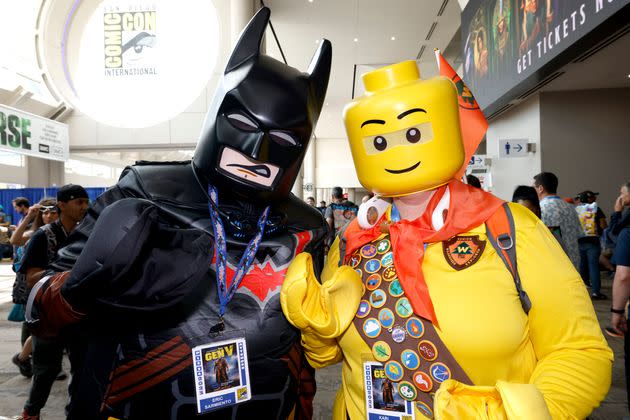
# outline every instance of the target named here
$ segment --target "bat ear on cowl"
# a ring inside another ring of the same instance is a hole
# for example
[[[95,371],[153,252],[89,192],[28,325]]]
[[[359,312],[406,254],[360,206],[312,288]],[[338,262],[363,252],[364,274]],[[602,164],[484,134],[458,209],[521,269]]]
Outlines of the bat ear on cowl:
[[[332,46],[329,40],[323,39],[318,49],[315,53],[308,68],[307,72],[309,76],[309,83],[314,100],[313,105],[319,107],[313,111],[314,122],[317,121],[323,105],[326,94],[330,73],[332,58]]]
[[[270,9],[266,7],[262,7],[256,14],[249,23],[241,35],[232,53],[225,70],[225,75],[250,60],[256,58],[260,55],[260,46],[268,23],[270,18]]]

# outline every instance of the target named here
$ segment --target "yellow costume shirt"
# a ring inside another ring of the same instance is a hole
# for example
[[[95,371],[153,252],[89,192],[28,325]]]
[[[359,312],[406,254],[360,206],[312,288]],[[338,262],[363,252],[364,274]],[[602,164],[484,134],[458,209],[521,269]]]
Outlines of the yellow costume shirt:
[[[528,315],[522,309],[512,276],[489,241],[476,263],[459,271],[451,267],[444,256],[442,243],[428,244],[422,267],[439,323],[438,334],[474,384],[470,391],[441,392],[447,386],[457,388],[458,384],[445,382],[437,393],[434,412],[437,418],[462,418],[472,415],[467,410],[459,411],[458,405],[481,404],[489,418],[544,418],[550,416],[555,419],[585,418],[604,398],[610,386],[612,354],[603,336],[583,282],[564,252],[543,223],[521,205],[510,204],[515,222],[515,238],[518,267],[523,287],[531,299],[532,307]],[[309,258],[298,258],[289,270],[283,291],[283,307],[290,322],[302,329],[302,339],[308,360],[317,369],[343,360],[342,385],[335,402],[334,419],[346,419],[346,412],[352,420],[366,418],[363,378],[363,362],[374,359],[371,351],[352,323],[362,291],[355,273],[347,267],[339,267],[338,239],[332,246],[322,277],[322,297],[317,286],[309,285],[302,302],[292,302],[290,283],[296,278],[307,276]],[[483,224],[461,235],[477,235],[481,241],[486,241],[486,228]],[[416,409],[416,419],[426,418]],[[300,311],[292,310],[296,305],[301,305]]]

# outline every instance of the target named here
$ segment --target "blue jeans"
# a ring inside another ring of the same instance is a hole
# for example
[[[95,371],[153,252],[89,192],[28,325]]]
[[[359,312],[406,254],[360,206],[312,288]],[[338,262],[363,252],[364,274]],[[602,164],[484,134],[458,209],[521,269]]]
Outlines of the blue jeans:
[[[591,282],[591,293],[598,294],[600,293],[601,285],[599,265],[599,257],[601,253],[601,246],[599,243],[595,244],[594,242],[579,242],[580,260],[580,274],[585,283]]]

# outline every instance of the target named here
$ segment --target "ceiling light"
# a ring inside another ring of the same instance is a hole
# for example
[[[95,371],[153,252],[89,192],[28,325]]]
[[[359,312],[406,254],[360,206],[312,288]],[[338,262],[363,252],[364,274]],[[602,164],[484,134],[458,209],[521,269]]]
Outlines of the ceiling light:
[[[308,0],[309,3],[313,3],[313,0]]]
[[[353,40],[354,42],[358,42],[358,38],[354,38]]]
[[[393,35],[390,39],[393,41],[397,40],[396,39],[395,35],[394,37]]]
[[[317,44],[319,44],[320,40],[318,39],[316,39],[315,42]]]

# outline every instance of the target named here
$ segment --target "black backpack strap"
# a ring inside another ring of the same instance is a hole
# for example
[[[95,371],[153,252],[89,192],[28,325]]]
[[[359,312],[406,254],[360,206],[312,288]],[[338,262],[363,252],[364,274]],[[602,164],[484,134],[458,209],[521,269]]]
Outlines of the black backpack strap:
[[[339,259],[338,266],[341,267],[344,263],[345,253],[346,251],[347,241],[345,237],[345,233],[350,224],[350,222],[340,229],[339,236]]]
[[[508,203],[504,203],[501,208],[496,211],[486,223],[487,233],[487,237],[513,278],[516,289],[518,293],[521,305],[526,314],[530,311],[532,305],[528,295],[523,289],[518,271],[516,251],[516,242],[514,219]]]

